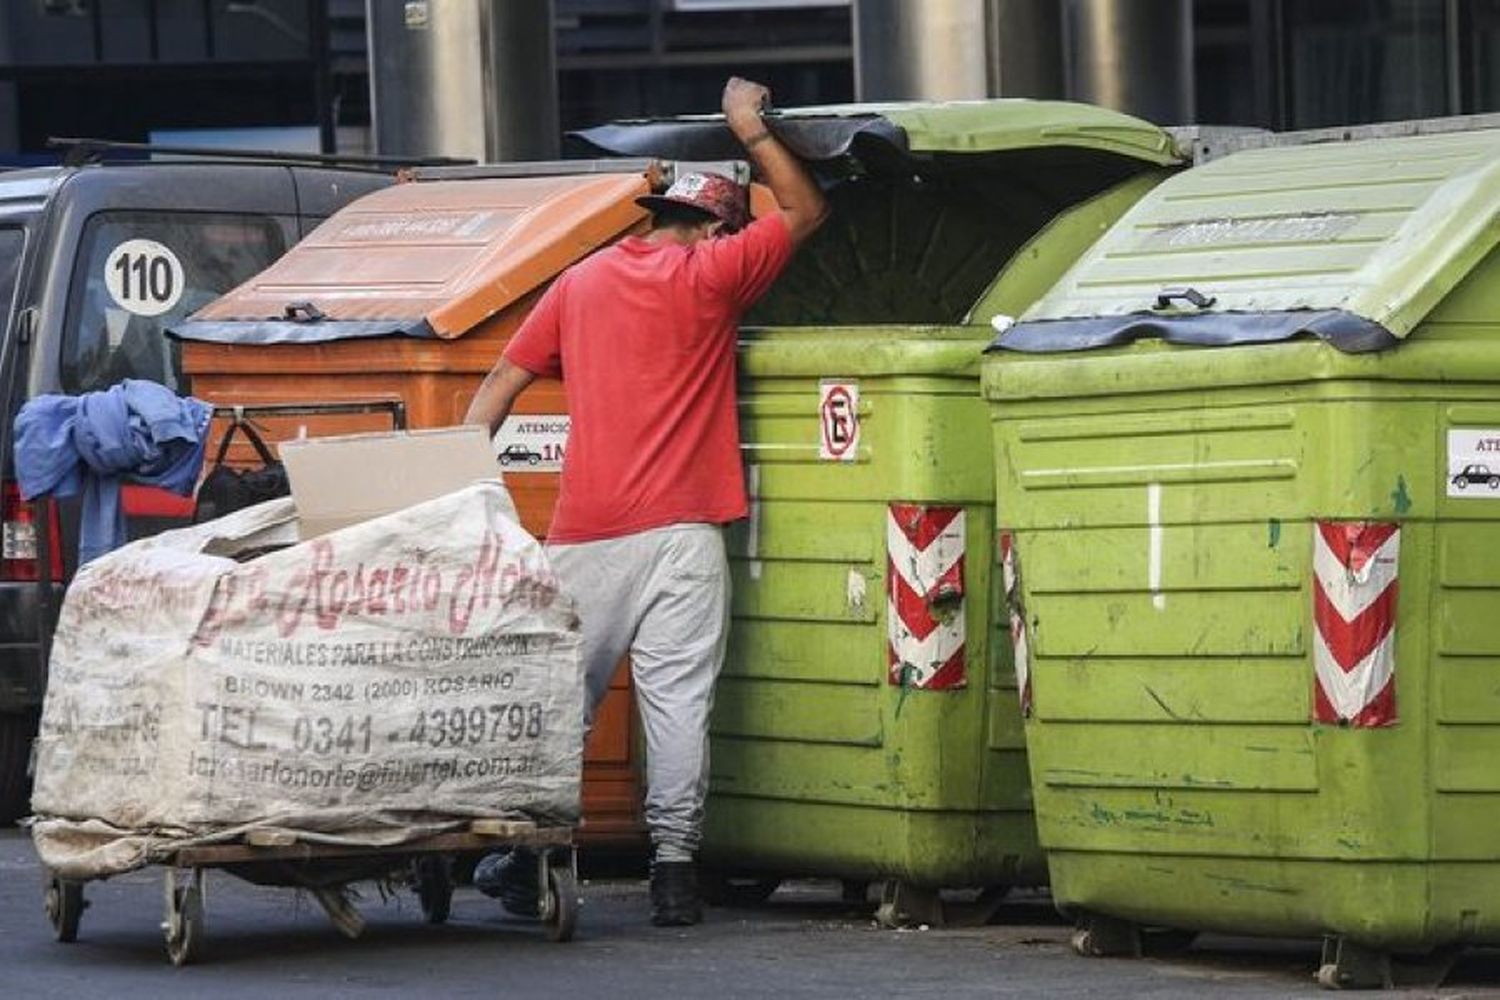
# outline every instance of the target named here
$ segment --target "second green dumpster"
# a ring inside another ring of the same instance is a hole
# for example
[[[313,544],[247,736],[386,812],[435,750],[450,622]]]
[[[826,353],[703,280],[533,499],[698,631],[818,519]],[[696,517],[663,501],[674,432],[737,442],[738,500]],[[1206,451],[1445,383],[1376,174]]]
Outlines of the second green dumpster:
[[[1179,174],[1150,193],[1006,334],[986,361],[984,388],[992,406],[999,506],[1018,583],[1011,604],[1031,696],[1026,726],[1039,827],[1057,902],[1084,921],[1077,945],[1084,953],[1138,952],[1143,926],[1325,937],[1324,985],[1379,985],[1392,979],[1391,955],[1500,939],[1500,615],[1500,320],[1500,130],[1246,150]]]

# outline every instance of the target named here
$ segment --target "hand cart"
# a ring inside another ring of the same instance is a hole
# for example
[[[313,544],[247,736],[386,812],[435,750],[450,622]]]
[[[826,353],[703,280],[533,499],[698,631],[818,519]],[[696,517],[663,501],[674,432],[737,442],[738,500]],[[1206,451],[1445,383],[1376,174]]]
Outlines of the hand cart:
[[[365,923],[346,897],[346,887],[356,881],[375,880],[414,889],[426,922],[440,925],[448,919],[453,891],[452,858],[457,855],[507,848],[527,848],[536,852],[541,893],[539,919],[550,941],[567,942],[574,936],[580,903],[572,829],[504,819],[484,819],[472,821],[467,831],[438,834],[391,846],[334,845],[299,840],[293,832],[277,829],[255,829],[238,842],[185,847],[167,853],[151,863],[164,869],[165,916],[161,924],[168,958],[178,967],[202,958],[205,935],[204,887],[208,870],[218,869],[256,884],[309,890],[339,930],[349,938],[358,937]],[[44,891],[44,906],[58,942],[75,942],[82,913],[89,905],[84,896],[84,882],[50,876]]]

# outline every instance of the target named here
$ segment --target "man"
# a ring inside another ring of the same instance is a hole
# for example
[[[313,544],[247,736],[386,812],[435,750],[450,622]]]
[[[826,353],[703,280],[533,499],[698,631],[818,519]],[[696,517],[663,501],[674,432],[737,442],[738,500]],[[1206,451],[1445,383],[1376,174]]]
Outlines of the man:
[[[477,393],[465,421],[497,430],[521,391],[537,377],[562,377],[573,421],[548,548],[554,567],[580,609],[590,724],[620,658],[629,652],[647,747],[646,817],[654,848],[651,886],[652,922],[663,927],[701,921],[695,860],[707,787],[708,719],[728,629],[729,578],[721,525],[746,516],[748,507],[739,452],[735,352],[739,318],[766,290],[828,213],[821,191],[799,161],[768,131],[760,115],[770,93],[758,84],[732,77],[722,94],[725,120],[774,194],[779,210],[749,224],[745,189],[718,175],[686,174],[663,195],[639,199],[654,215],[647,235],[627,238],[567,270],[544,294]],[[517,912],[535,912],[538,889],[534,861],[523,853],[482,863],[474,881]]]

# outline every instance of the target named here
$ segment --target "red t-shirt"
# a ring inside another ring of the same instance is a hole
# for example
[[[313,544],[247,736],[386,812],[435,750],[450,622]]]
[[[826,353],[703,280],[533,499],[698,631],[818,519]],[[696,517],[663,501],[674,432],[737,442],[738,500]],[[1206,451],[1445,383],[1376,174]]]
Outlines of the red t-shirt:
[[[739,233],[686,246],[629,237],[570,268],[545,293],[505,351],[507,360],[539,376],[563,378],[572,420],[549,542],[576,543],[615,537],[676,523],[728,523],[748,512],[740,455],[736,389],[736,343],[739,318],[783,270],[793,251],[788,224],[779,212],[755,221]]]

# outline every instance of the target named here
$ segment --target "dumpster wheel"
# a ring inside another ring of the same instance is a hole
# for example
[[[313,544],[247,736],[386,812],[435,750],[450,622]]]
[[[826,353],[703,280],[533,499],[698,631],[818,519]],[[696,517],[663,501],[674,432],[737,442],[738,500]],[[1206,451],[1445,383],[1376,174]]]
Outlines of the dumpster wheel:
[[[1129,921],[1094,913],[1080,914],[1079,924],[1069,941],[1076,954],[1085,957],[1124,957],[1139,958],[1142,954],[1142,934],[1139,926]]]
[[[1359,945],[1341,936],[1329,936],[1324,939],[1321,963],[1315,978],[1322,988],[1333,990],[1356,989],[1387,989],[1393,985],[1391,957],[1388,953]]]
[[[945,924],[944,903],[938,890],[891,878],[882,885],[881,902],[875,913],[875,920],[880,927],[895,930],[919,927],[939,927]]]
[[[847,905],[863,905],[868,902],[869,882],[857,879],[843,879],[840,884],[841,902]]]
[[[89,905],[84,898],[82,883],[53,877],[49,881],[44,891],[44,909],[53,928],[56,941],[70,943],[76,940],[82,913]]]
[[[1144,954],[1160,957],[1177,955],[1188,951],[1195,942],[1199,935],[1197,931],[1186,929],[1162,927],[1153,927],[1141,930],[1141,946]]]
[[[724,907],[753,907],[767,902],[780,886],[782,881],[779,877],[769,876],[732,875],[721,870],[707,869],[701,872],[700,879],[701,891],[705,902],[711,906]]]
[[[1324,939],[1321,963],[1315,977],[1321,988],[1333,990],[1408,988],[1436,989],[1441,987],[1463,950],[1462,945],[1449,945],[1436,948],[1424,954],[1392,954],[1357,944],[1339,936],[1329,936]]]

